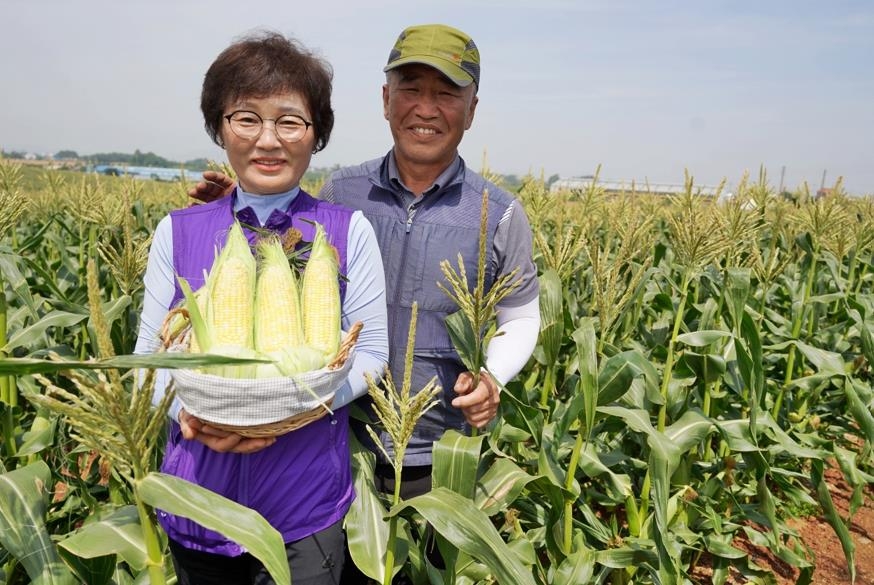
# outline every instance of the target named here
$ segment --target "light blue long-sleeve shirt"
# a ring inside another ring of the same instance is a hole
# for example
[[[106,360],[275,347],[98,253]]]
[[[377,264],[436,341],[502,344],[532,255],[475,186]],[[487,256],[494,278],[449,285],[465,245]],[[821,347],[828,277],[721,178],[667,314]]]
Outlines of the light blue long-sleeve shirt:
[[[364,324],[356,343],[353,362],[347,382],[337,392],[333,401],[333,408],[341,407],[367,392],[365,373],[376,379],[381,378],[388,356],[387,325],[385,290],[385,279],[381,257],[373,228],[360,211],[355,211],[351,218],[348,232],[347,257],[346,292],[341,312],[342,328],[347,329],[358,320]],[[158,351],[160,344],[160,330],[175,293],[176,276],[173,267],[173,235],[171,215],[166,215],[159,223],[154,234],[144,279],[145,293],[139,333],[134,353],[140,354]],[[271,195],[252,195],[238,189],[234,212],[251,206],[262,225],[274,210],[286,210],[299,192],[299,187],[286,193]],[[163,397],[169,378],[169,370],[157,370],[153,402],[157,403]],[[177,421],[181,405],[176,399],[168,414]]]

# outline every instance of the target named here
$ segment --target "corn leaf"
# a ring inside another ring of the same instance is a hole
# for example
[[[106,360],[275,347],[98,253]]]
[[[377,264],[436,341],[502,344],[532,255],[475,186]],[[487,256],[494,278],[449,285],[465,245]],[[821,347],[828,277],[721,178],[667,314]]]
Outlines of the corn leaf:
[[[649,436],[648,441],[650,448],[649,469],[652,479],[652,502],[655,521],[655,525],[652,531],[652,536],[655,542],[659,561],[658,570],[660,581],[663,585],[673,585],[680,581],[679,559],[674,558],[677,549],[674,545],[675,535],[668,527],[668,503],[670,495],[670,478],[672,471],[679,465],[683,451],[669,440],[666,436],[654,430]]]
[[[474,500],[477,506],[490,516],[504,510],[522,494],[528,484],[538,477],[529,474],[510,459],[501,458],[496,460],[476,483],[476,492]]]
[[[751,452],[762,450],[757,445],[751,431],[750,419],[729,419],[727,420],[717,420],[715,424],[721,435],[728,445],[731,451],[736,453]]]
[[[36,412],[28,430],[21,435],[21,444],[18,449],[18,456],[23,457],[39,453],[50,447],[54,442],[57,418],[49,416],[47,409],[39,408]]]
[[[735,268],[726,269],[725,294],[728,308],[734,324],[734,330],[739,331],[745,312],[745,307],[751,286],[751,271],[747,268]]]
[[[822,460],[812,461],[811,472],[811,481],[816,488],[816,493],[823,510],[826,519],[835,532],[839,539],[844,553],[851,582],[855,582],[856,575],[855,560],[855,545],[846,524],[841,517],[833,502],[828,485],[824,478],[824,464]]]
[[[586,441],[590,439],[595,420],[597,407],[599,402],[598,369],[596,349],[597,345],[593,319],[589,318],[582,320],[582,325],[572,333],[572,337],[576,345],[578,361],[579,377],[577,391],[583,395],[583,415],[584,429]]]
[[[212,336],[205,316],[201,311],[195,294],[185,278],[179,277],[178,281],[184,296],[185,302],[185,306],[189,314],[189,318],[192,326],[193,332],[201,351],[209,351],[212,345]]]
[[[859,330],[863,355],[865,356],[869,364],[874,363],[874,335],[871,328],[862,317],[858,309],[853,309],[847,312],[853,319]]]
[[[576,585],[592,582],[595,568],[595,560],[593,552],[587,549],[583,549],[574,551],[561,563],[556,571],[552,581],[553,585]]]
[[[414,509],[425,518],[434,529],[461,551],[469,555],[491,569],[497,582],[518,585],[536,585],[531,571],[521,564],[501,537],[487,516],[469,500],[446,488],[438,487],[425,494],[400,503],[391,510],[389,514],[395,516],[407,509]]]
[[[46,525],[47,501],[47,486],[51,480],[51,470],[42,460],[32,464],[0,475],[0,545],[21,563],[33,583],[49,585],[75,585],[77,580],[63,562],[48,532]]]
[[[450,339],[462,362],[468,371],[474,372],[478,372],[481,365],[484,361],[479,354],[480,346],[477,341],[478,337],[476,332],[472,328],[470,321],[460,309],[446,317],[445,322]]]
[[[632,358],[633,351],[627,351],[610,357],[602,361],[598,377],[598,407],[618,400],[628,392],[635,378],[643,376],[643,372]]]
[[[539,447],[544,421],[543,411],[531,405],[516,395],[516,390],[510,386],[501,393],[502,429],[511,426],[525,432],[533,438],[537,446]]]
[[[39,340],[46,332],[49,328],[54,327],[64,328],[73,326],[85,320],[88,315],[59,311],[51,311],[29,326],[18,331],[10,337],[7,343],[0,351],[8,353],[17,348],[29,346]]]
[[[713,428],[713,422],[698,412],[693,410],[688,410],[677,421],[665,429],[664,434],[668,440],[675,446],[684,452],[704,442],[705,439]]]
[[[828,375],[843,376],[845,375],[844,361],[839,353],[824,350],[799,341],[795,345],[804,355],[816,369],[819,373]]]
[[[270,363],[269,359],[255,357],[245,358],[208,354],[159,353],[151,354],[125,355],[88,361],[74,360],[52,360],[33,358],[0,358],[0,375],[24,375],[52,373],[75,369],[103,370],[109,369],[157,368],[166,369],[190,369],[204,366],[230,364]]]
[[[855,420],[864,434],[869,445],[874,444],[874,414],[869,406],[866,405],[860,398],[860,393],[864,392],[865,388],[858,382],[854,380],[847,380],[844,384],[844,389],[847,399],[849,405],[849,409]]]
[[[24,276],[19,269],[17,264],[20,260],[19,256],[14,254],[0,253],[0,281],[4,282],[11,290],[16,297],[26,306],[31,316],[35,319],[39,318],[37,309],[37,305],[33,297],[29,286]]]
[[[751,440],[754,444],[758,444],[758,419],[761,396],[764,391],[764,376],[762,362],[762,353],[760,340],[749,316],[745,316],[741,327],[742,337],[733,339],[733,346],[737,360],[737,370],[744,385],[749,391],[749,428]]]
[[[375,486],[374,476],[375,454],[363,447],[354,435],[350,433],[350,446],[352,454],[353,477],[356,495],[345,519],[345,525],[348,548],[353,561],[360,571],[372,579],[382,583],[384,579],[386,554],[389,535],[389,524],[385,517],[388,511],[383,504]],[[406,560],[409,553],[409,540],[404,537],[404,532],[399,530],[394,551],[398,569]]]
[[[564,332],[563,307],[563,296],[561,279],[556,271],[552,269],[547,269],[539,276],[540,284],[540,294],[539,298],[541,318],[541,325],[539,341],[544,353],[546,363],[555,363],[558,359]]]
[[[715,353],[701,353],[686,351],[677,362],[678,371],[687,370],[695,376],[700,383],[711,384],[718,381],[723,377],[727,370],[727,363],[725,359],[722,355]]]
[[[718,330],[700,330],[692,332],[678,335],[677,341],[692,347],[704,347],[709,346],[721,340],[731,337],[731,333],[726,331]]]
[[[137,492],[144,502],[165,512],[190,519],[207,528],[218,532],[239,544],[262,563],[278,585],[291,585],[291,578],[284,542],[281,535],[261,515],[254,511],[195,484],[167,474],[152,472],[135,484]]]
[[[139,521],[138,514],[134,505],[121,508],[102,520],[87,524],[58,543],[61,548],[78,557],[90,559],[106,555],[118,555],[127,563],[137,570],[145,568],[148,556]]]
[[[473,499],[477,481],[477,473],[484,435],[469,437],[450,429],[433,445],[433,465],[432,474],[434,487],[445,487],[469,499]]]
[[[612,496],[622,499],[632,495],[632,486],[630,478],[624,474],[617,474],[606,465],[601,459],[595,445],[588,443],[581,449],[579,464],[581,470],[590,478],[605,476],[609,481],[607,488],[613,491]]]
[[[110,554],[88,558],[79,557],[59,546],[58,551],[63,560],[78,578],[80,582],[90,585],[115,585],[113,578],[119,574],[119,562],[116,554]],[[147,570],[142,571],[147,574]]]

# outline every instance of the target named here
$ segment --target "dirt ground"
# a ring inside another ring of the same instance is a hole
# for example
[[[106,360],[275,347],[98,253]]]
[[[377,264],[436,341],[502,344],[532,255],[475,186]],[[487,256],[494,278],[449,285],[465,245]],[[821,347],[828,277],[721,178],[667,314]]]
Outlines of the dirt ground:
[[[823,517],[809,517],[792,520],[789,526],[797,531],[811,554],[811,561],[816,565],[812,580],[813,585],[848,585],[852,583],[840,542],[832,528]],[[850,527],[850,532],[856,547],[855,551],[856,585],[874,585],[874,487],[868,485],[863,504],[853,517]],[[748,551],[756,566],[773,572],[777,585],[793,585],[798,577],[798,570],[772,555],[766,550],[758,549],[748,543],[736,542],[735,546]],[[840,472],[833,469],[826,473],[834,503],[842,517],[847,518],[851,490],[841,477]],[[711,583],[706,567],[695,573],[695,583]],[[749,582],[738,574],[733,574],[728,582],[733,585]]]

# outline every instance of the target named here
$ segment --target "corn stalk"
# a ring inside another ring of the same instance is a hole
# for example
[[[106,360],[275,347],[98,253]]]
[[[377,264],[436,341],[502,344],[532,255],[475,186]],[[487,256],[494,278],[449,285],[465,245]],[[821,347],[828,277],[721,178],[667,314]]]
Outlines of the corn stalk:
[[[25,197],[21,194],[19,186],[21,181],[21,164],[8,164],[0,158],[0,242],[10,236],[14,238],[15,230],[19,220],[27,208]],[[13,410],[18,407],[18,395],[15,376],[0,376],[0,402],[4,405],[3,436],[5,449],[10,458],[15,457],[17,450],[14,434],[16,423]],[[0,358],[7,357],[8,329],[7,281],[1,265],[0,267]]]
[[[371,376],[366,375],[369,395],[373,401],[374,410],[381,424],[391,438],[394,448],[391,457],[372,428],[368,425],[367,430],[373,441],[393,467],[395,480],[392,507],[397,506],[400,502],[401,482],[404,455],[417,421],[431,408],[437,404],[436,396],[442,391],[435,376],[427,385],[414,394],[411,393],[411,383],[417,319],[417,304],[413,303],[405,360],[405,368],[401,388],[398,389],[388,369],[382,383],[383,389]],[[389,534],[385,560],[383,585],[390,585],[395,571],[395,556],[398,522],[398,516],[392,516],[389,525]]]
[[[488,190],[484,189],[482,197],[476,281],[472,291],[469,285],[463,257],[458,254],[458,270],[454,268],[448,260],[441,261],[440,267],[450,286],[438,282],[439,288],[454,301],[460,310],[445,318],[451,340],[462,361],[473,377],[472,386],[475,390],[479,383],[481,373],[486,366],[485,351],[489,340],[493,335],[489,329],[494,320],[496,306],[522,283],[516,277],[518,267],[496,278],[489,290],[485,292],[486,250],[488,230]]]
[[[143,387],[136,387],[136,380],[127,377],[127,381],[135,386],[129,391],[118,369],[110,369],[95,376],[76,373],[68,374],[78,392],[66,390],[41,375],[36,376],[47,390],[46,394],[32,397],[35,402],[65,416],[72,428],[76,439],[96,452],[112,465],[113,471],[133,489],[135,503],[147,552],[147,567],[151,583],[158,585],[166,583],[163,567],[163,553],[152,512],[137,492],[137,485],[147,477],[153,452],[157,447],[157,437],[163,426],[174,393],[168,392],[157,409],[152,410],[151,394],[154,372],[147,376]],[[96,264],[90,259],[87,265],[88,294],[91,313],[100,358],[110,358],[115,355],[106,318],[102,311]]]

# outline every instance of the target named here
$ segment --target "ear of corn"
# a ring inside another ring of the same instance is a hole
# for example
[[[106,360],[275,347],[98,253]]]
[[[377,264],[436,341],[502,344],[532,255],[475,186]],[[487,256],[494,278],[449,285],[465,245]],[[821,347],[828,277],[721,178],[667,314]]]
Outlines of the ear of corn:
[[[261,263],[257,279],[255,302],[254,334],[255,348],[258,352],[270,353],[289,347],[294,348],[304,345],[303,325],[302,321],[298,280],[288,261],[279,238],[267,238],[259,242],[258,250]]]
[[[309,259],[306,265],[303,278],[302,303],[304,328],[304,334],[307,345],[316,348],[328,357],[335,355],[339,348],[340,341],[341,309],[338,282],[339,267],[336,251],[327,240],[324,229],[320,224],[316,224],[316,231]]]
[[[207,319],[211,332],[213,346],[227,346],[253,349],[254,300],[255,296],[256,262],[239,222],[234,222],[230,230],[224,247],[214,263],[208,279]]]
[[[271,359],[272,363],[245,365],[213,366],[205,369],[206,373],[235,378],[257,378],[291,376],[324,367],[338,352],[340,341],[340,305],[337,254],[327,241],[323,227],[317,223],[315,237],[302,281],[298,281],[278,238],[268,238],[258,243],[260,263],[256,261],[239,224],[235,223],[230,230],[227,243],[215,260],[203,287],[194,294],[184,278],[179,279],[193,332],[188,350],[238,357],[263,357]]]

